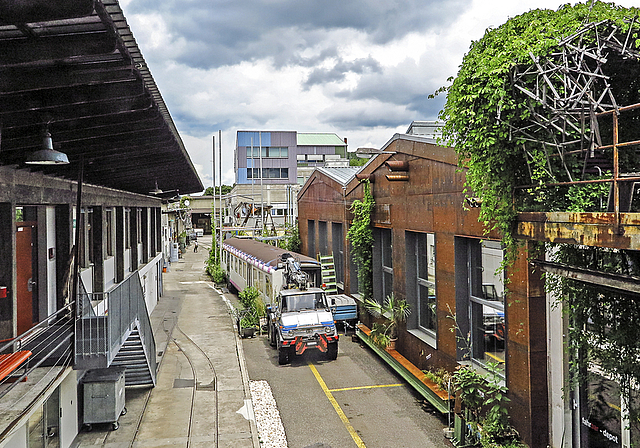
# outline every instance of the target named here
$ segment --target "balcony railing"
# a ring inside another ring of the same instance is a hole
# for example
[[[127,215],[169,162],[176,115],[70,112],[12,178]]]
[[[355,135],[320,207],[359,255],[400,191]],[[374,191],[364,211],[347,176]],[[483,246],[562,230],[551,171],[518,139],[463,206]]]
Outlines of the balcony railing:
[[[24,333],[4,343],[0,348],[0,353],[5,354],[21,352],[31,352],[30,356],[9,375],[0,382],[0,399],[16,387],[20,386],[35,369],[47,367],[66,367],[72,364],[73,360],[72,348],[73,334],[73,303],[71,303],[46,318],[41,322]]]

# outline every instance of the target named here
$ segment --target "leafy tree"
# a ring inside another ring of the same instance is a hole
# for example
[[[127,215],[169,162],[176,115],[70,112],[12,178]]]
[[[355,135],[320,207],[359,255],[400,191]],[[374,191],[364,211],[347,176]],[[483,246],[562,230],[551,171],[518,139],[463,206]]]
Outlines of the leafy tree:
[[[285,237],[282,244],[282,248],[289,251],[300,253],[302,243],[300,238],[299,229],[297,222],[294,225],[288,224],[285,225]]]
[[[349,160],[349,165],[352,166],[363,166],[370,160],[366,158],[354,157],[350,159]]]
[[[191,198],[188,196],[181,196],[179,205],[181,209],[189,208],[188,207],[186,203],[187,200],[191,201]]]
[[[233,188],[233,186],[227,185],[222,185],[222,187],[217,186],[215,188],[215,195],[219,195],[220,193],[220,189],[222,188],[222,194],[225,195],[231,192]],[[207,196],[213,196],[214,194],[214,188],[212,186],[205,188],[204,195]]]

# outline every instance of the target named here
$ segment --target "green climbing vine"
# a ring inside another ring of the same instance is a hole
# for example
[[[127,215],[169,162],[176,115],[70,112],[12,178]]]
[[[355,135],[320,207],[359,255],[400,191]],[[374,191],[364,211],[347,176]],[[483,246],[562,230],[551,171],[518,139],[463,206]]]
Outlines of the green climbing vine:
[[[558,211],[585,212],[606,210],[610,184],[565,185],[577,179],[588,181],[612,177],[610,173],[598,171],[594,175],[586,171],[584,155],[577,151],[554,157],[549,156],[556,151],[541,141],[584,141],[583,136],[598,128],[603,141],[612,142],[612,128],[587,120],[581,129],[555,129],[549,126],[525,138],[523,133],[513,132],[527,126],[533,113],[545,113],[540,100],[515,87],[515,73],[531,66],[534,58],[541,64],[560,51],[559,42],[589,23],[603,23],[603,28],[592,27],[580,35],[581,44],[592,44],[603,35],[612,35],[636,49],[640,47],[640,9],[623,7],[598,1],[586,1],[575,5],[565,4],[554,10],[536,9],[510,19],[499,27],[488,29],[482,38],[472,44],[451,84],[435,93],[446,93],[447,99],[439,118],[444,122],[443,141],[457,150],[461,167],[466,170],[466,192],[480,207],[480,218],[487,232],[496,231],[501,234],[506,250],[503,267],[511,265],[518,255],[520,245],[514,237],[517,214],[523,211]],[[628,408],[630,424],[637,425],[640,414],[640,398],[635,388],[640,382],[640,340],[637,336],[640,314],[637,299],[629,294],[549,274],[546,283],[552,293],[560,299],[569,319],[568,342],[572,379],[581,384],[594,384],[594,372],[605,385],[589,389],[589,394],[604,394],[604,388],[616,383]],[[640,257],[636,252],[561,244],[548,249],[560,263],[598,271],[640,276]],[[602,68],[613,96],[619,105],[640,103],[640,62],[635,58],[624,58],[611,50]],[[638,140],[640,114],[635,114],[625,123],[620,122],[621,141]],[[640,161],[636,150],[620,152],[620,173],[640,171]],[[529,92],[538,92],[536,74],[518,79]],[[592,409],[592,414],[605,420],[612,409],[605,405],[602,409]],[[560,78],[549,80],[560,94],[567,93]],[[611,149],[602,149],[598,155],[606,160],[613,160]]]
[[[347,232],[347,239],[350,241],[353,248],[352,257],[358,267],[358,276],[359,290],[365,300],[373,297],[372,272],[372,267],[373,245],[374,241],[371,217],[375,206],[375,202],[370,190],[370,182],[367,180],[363,182],[364,191],[362,200],[356,200],[352,203],[351,210],[353,214],[353,221]]]
[[[640,14],[639,8],[625,8],[609,3],[587,1],[573,5],[565,4],[556,10],[536,9],[510,19],[500,27],[488,29],[482,38],[472,44],[450,86],[441,88],[437,93],[446,93],[447,99],[439,118],[444,122],[443,137],[445,142],[455,148],[458,153],[461,166],[467,170],[466,192],[481,204],[480,217],[487,231],[496,230],[502,235],[506,250],[506,264],[511,263],[517,255],[518,243],[513,237],[518,211],[553,211],[558,210],[589,211],[601,202],[603,188],[608,190],[608,186],[591,188],[593,194],[575,196],[575,188],[559,187],[544,190],[539,184],[571,180],[582,168],[581,160],[577,157],[563,161],[547,157],[547,148],[540,144],[536,145],[513,133],[513,129],[522,127],[539,104],[513,86],[513,68],[530,66],[532,62],[531,54],[542,59],[556,51],[560,40],[571,35],[585,24],[608,19],[624,41],[630,26],[627,20]],[[608,73],[616,96],[637,102],[639,86],[636,82],[616,81],[616,73]],[[627,64],[622,71],[626,80],[629,72],[638,73],[637,62],[635,66]],[[630,35],[638,48],[639,27],[636,22]],[[584,33],[582,39],[597,39],[595,34]],[[536,187],[515,189],[527,185]],[[533,92],[535,79],[531,79]],[[560,173],[550,176],[550,171]],[[564,86],[558,85],[560,92]],[[630,160],[631,165],[638,163]]]

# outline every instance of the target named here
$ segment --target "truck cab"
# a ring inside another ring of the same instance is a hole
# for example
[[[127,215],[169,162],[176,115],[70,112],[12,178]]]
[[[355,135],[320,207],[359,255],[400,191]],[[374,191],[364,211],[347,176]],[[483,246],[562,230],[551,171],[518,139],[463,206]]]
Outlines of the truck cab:
[[[268,335],[270,345],[278,349],[279,365],[290,363],[294,355],[301,355],[308,349],[317,349],[326,354],[329,359],[336,359],[338,350],[338,334],[332,313],[324,291],[319,288],[309,288],[305,289],[286,289],[279,291],[273,304],[267,305]]]

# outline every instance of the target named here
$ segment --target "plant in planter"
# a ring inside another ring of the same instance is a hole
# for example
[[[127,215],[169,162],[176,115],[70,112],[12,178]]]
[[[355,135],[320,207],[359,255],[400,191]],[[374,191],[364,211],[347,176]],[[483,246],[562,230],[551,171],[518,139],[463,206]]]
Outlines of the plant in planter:
[[[265,306],[260,296],[260,291],[256,288],[252,286],[245,289],[238,294],[238,297],[243,309],[237,310],[236,317],[236,321],[239,334],[245,337],[253,336],[254,333],[259,330],[260,318],[265,315]]]
[[[381,304],[371,299],[365,299],[365,307],[369,313],[375,317],[384,319],[384,323],[374,323],[371,330],[370,336],[374,344],[382,348],[387,348],[391,349],[395,348],[395,341],[397,338],[398,325],[406,320],[410,312],[410,305],[403,299],[397,299],[392,292]]]
[[[423,370],[423,372],[427,378],[438,386],[440,390],[445,392],[449,392],[449,382],[453,380],[453,376],[450,372],[443,368],[439,368],[439,369],[435,371],[429,370]]]
[[[510,400],[506,396],[507,388],[501,385],[497,373],[498,366],[491,362],[488,366],[490,373],[485,375],[481,374],[474,370],[466,367],[459,368],[453,375],[453,384],[464,412],[459,418],[463,418],[470,427],[473,433],[467,436],[467,441],[474,443],[479,442],[483,448],[490,448],[509,447],[513,448],[526,446],[520,441],[519,433],[511,426],[506,405]]]

